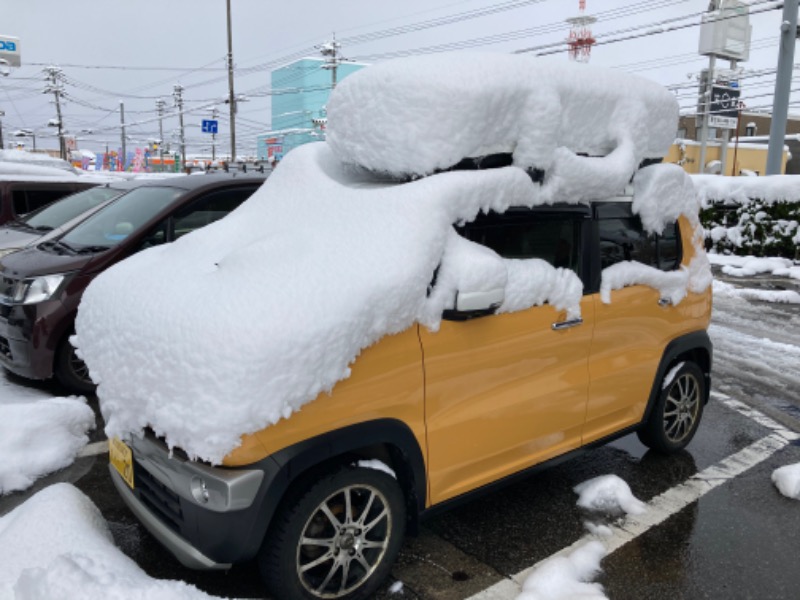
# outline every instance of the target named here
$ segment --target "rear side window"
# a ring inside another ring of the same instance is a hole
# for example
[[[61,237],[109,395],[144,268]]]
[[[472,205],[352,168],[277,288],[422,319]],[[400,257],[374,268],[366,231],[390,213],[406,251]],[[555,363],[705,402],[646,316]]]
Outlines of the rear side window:
[[[504,258],[515,259],[528,259],[535,258],[544,260],[555,267],[568,268],[580,274],[581,268],[581,229],[582,215],[567,213],[548,213],[540,214],[533,211],[510,211],[502,214],[492,213],[479,215],[476,220],[456,229],[460,234],[470,240],[490,248]]]
[[[599,220],[599,233],[601,269],[623,261],[636,261],[666,271],[677,269],[680,262],[680,250],[677,223],[670,223],[661,235],[646,234],[638,217],[631,217],[603,219]]]
[[[23,215],[47,205],[65,196],[71,192],[71,189],[41,189],[39,190],[14,190],[13,195],[13,204],[14,210],[17,215]]]

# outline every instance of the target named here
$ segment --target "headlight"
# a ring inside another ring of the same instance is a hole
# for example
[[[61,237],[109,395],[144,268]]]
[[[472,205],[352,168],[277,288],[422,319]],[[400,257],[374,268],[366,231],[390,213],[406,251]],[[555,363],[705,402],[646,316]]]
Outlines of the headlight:
[[[17,304],[33,304],[49,300],[59,289],[66,277],[66,274],[54,274],[25,279],[20,281],[15,285],[11,295],[11,302]]]

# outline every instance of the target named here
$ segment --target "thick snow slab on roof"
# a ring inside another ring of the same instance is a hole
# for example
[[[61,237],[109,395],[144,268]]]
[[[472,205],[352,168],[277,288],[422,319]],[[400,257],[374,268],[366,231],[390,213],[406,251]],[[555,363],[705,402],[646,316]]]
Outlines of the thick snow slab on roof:
[[[643,158],[663,158],[674,140],[678,114],[677,100],[664,88],[648,80],[624,73],[570,62],[552,62],[528,56],[463,52],[389,61],[358,71],[339,84],[329,99],[327,139],[340,161],[397,176],[424,175],[451,167],[463,159],[497,153],[512,153],[516,167],[549,170],[557,158],[556,149],[603,157],[623,145],[629,148],[633,170]]]

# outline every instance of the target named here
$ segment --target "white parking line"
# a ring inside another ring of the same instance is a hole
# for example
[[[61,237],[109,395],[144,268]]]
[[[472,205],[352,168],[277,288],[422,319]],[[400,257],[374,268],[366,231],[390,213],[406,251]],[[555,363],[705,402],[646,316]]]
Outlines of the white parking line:
[[[609,554],[641,535],[714,489],[762,462],[794,440],[800,439],[800,434],[788,429],[756,410],[723,394],[712,392],[712,396],[722,404],[770,429],[772,433],[696,474],[683,483],[664,492],[647,503],[648,511],[642,515],[628,516],[622,525],[611,527],[612,535],[600,538],[587,534],[573,544],[528,568],[472,596],[467,600],[504,600],[515,598],[521,593],[521,587],[528,575],[544,561],[554,557],[567,555],[591,540],[601,539],[607,546]]]
[[[105,441],[96,442],[88,445],[83,448],[77,453],[76,458],[80,458],[100,455],[108,452],[108,444],[107,440],[103,440]]]

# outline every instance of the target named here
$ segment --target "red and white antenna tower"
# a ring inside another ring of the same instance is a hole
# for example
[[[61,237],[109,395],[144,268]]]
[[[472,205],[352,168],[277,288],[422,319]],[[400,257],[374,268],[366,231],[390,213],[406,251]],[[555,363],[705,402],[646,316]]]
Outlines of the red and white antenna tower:
[[[588,63],[590,58],[592,47],[596,41],[592,34],[591,25],[597,21],[596,17],[585,14],[586,0],[579,0],[579,15],[566,19],[566,22],[570,24],[571,28],[567,41],[569,48],[569,56],[573,61]]]

